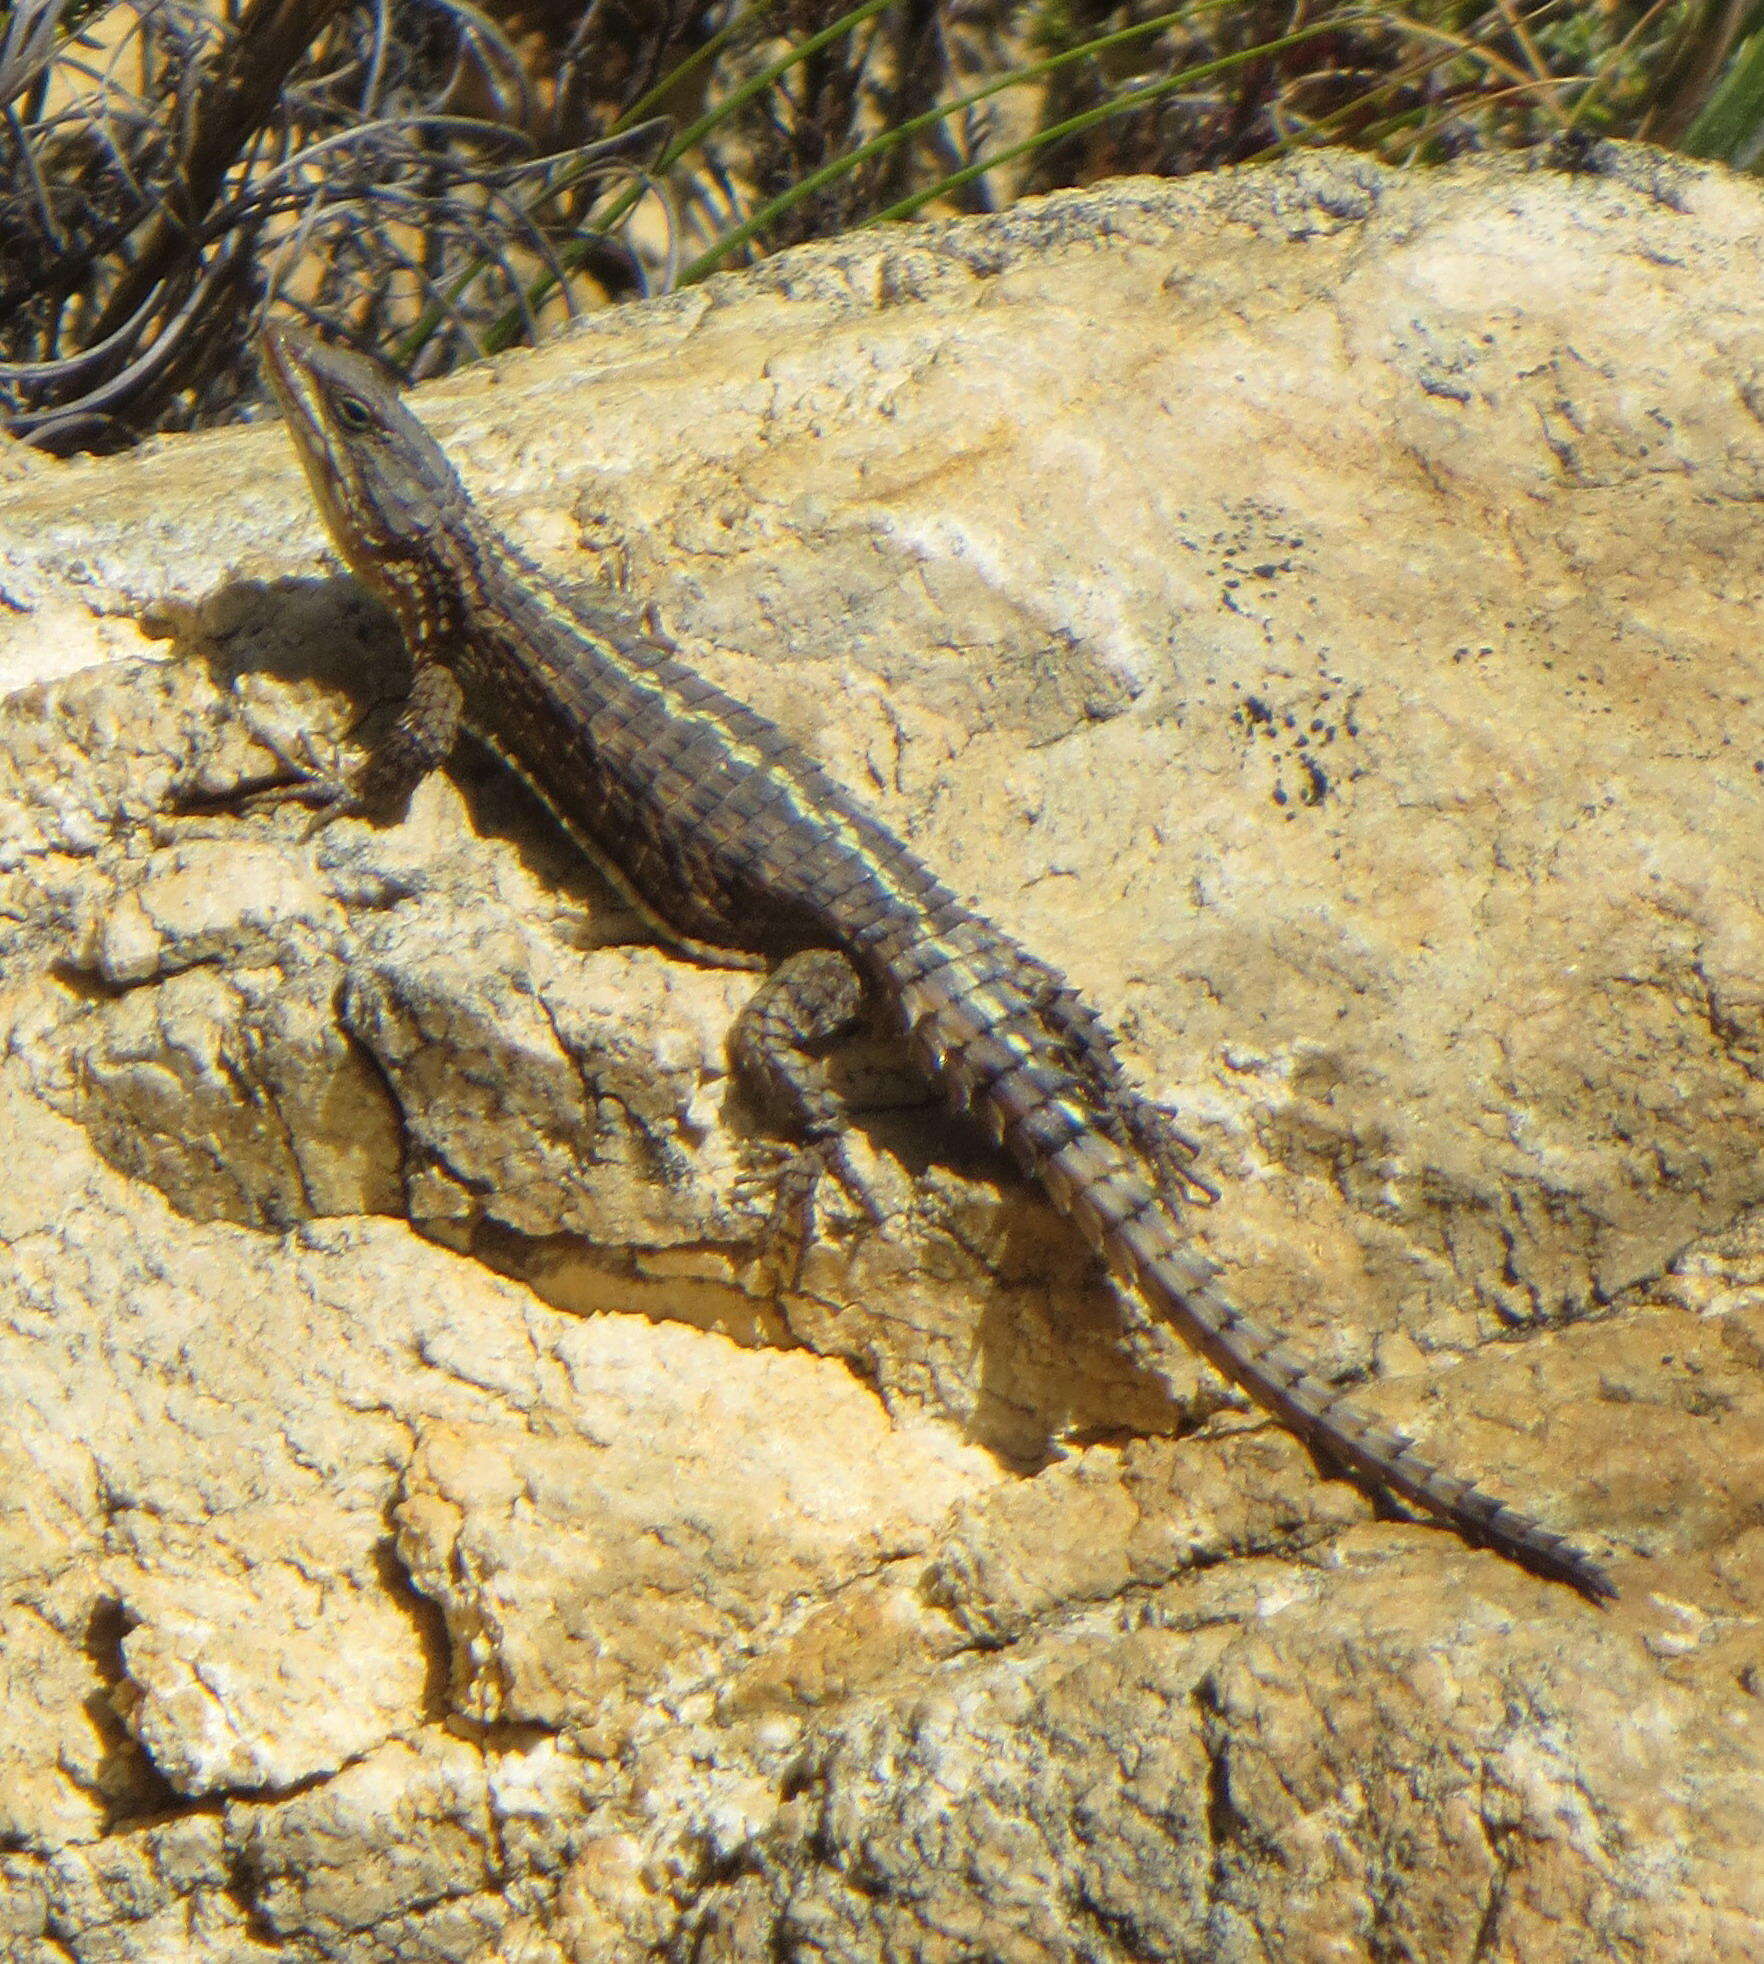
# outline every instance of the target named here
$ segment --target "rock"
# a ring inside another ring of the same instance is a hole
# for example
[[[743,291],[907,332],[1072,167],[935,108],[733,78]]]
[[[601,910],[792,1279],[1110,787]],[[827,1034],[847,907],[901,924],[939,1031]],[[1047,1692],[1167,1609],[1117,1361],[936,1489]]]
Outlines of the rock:
[[[658,950],[494,765],[467,754],[387,828],[219,805],[302,737],[340,742],[398,686],[385,625],[335,576],[282,432],[238,429],[0,482],[0,911],[0,1576],[0,1958],[115,1960],[819,1958],[1751,1958],[1763,1950],[1764,1493],[1764,695],[1753,682],[1764,333],[1739,300],[1764,274],[1764,196],[1752,181],[1606,149],[1596,177],[1488,163],[1399,175],[1338,155],[1175,183],[1122,182],[977,219],[812,246],[426,391],[420,403],[493,513],[563,576],[629,582],[713,676],[782,720],[963,892],[1069,974],[1121,1032],[1132,1073],[1199,1137],[1220,1201],[1191,1220],[1236,1295],[1436,1456],[1597,1550],[1624,1593],[1606,1613],[1436,1529],[1377,1514],[1181,1350],[1130,1366],[1110,1293],[1050,1211],[932,1108],[881,1043],[846,1061],[882,1228],[828,1189],[798,1267],[761,1261],[763,1137],[727,1081],[725,1031],[753,982]]]

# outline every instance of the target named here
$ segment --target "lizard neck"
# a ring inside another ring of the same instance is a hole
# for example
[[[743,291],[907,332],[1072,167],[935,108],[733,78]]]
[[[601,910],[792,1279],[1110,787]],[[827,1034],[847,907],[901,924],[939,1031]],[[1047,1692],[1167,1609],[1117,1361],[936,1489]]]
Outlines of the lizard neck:
[[[468,639],[472,621],[507,613],[508,603],[537,572],[494,530],[460,513],[441,515],[417,552],[369,557],[364,565],[350,562],[360,578],[396,617],[407,647],[414,659],[444,659]]]

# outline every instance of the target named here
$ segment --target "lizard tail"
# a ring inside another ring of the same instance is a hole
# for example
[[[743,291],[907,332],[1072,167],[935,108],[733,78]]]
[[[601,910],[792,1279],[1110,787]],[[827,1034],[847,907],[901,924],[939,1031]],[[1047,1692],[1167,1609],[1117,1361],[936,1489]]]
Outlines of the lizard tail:
[[[1168,1322],[1217,1369],[1302,1440],[1334,1461],[1543,1576],[1565,1582],[1596,1603],[1618,1593],[1603,1569],[1561,1536],[1421,1457],[1408,1437],[1382,1426],[1323,1381],[1266,1328],[1234,1305],[1215,1284],[1216,1269],[1187,1245],[1166,1198],[1137,1155],[1102,1132],[1084,1087],[1061,1065],[1030,1017],[987,1015],[977,1001],[936,1001],[924,990],[912,1018],[915,1046],[943,1079],[957,1103],[982,1113],[1006,1146],[1130,1289],[1122,1291],[1129,1313],[1142,1317],[1142,1332]],[[1156,1313],[1148,1317],[1132,1290]]]
[[[1216,1285],[1214,1267],[1185,1244],[1162,1196],[1147,1182],[1129,1156],[1105,1138],[1090,1134],[1072,1139],[1039,1159],[1034,1169],[1045,1188],[1091,1243],[1197,1351],[1293,1433],[1320,1452],[1541,1575],[1568,1583],[1593,1601],[1612,1599],[1617,1591],[1605,1571],[1565,1539],[1465,1480],[1426,1461],[1405,1435],[1382,1426],[1319,1377],[1271,1332],[1235,1305]]]

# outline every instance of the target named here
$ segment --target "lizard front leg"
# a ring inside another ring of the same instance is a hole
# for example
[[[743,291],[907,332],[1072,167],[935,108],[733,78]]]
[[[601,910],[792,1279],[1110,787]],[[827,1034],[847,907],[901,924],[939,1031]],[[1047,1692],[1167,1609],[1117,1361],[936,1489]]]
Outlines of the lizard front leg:
[[[269,745],[295,776],[295,781],[255,794],[250,803],[297,802],[315,806],[309,832],[314,832],[345,815],[401,809],[420,782],[449,758],[456,744],[462,719],[463,691],[452,670],[436,658],[417,659],[409,689],[389,730],[347,775],[315,769],[287,756],[274,744]]]

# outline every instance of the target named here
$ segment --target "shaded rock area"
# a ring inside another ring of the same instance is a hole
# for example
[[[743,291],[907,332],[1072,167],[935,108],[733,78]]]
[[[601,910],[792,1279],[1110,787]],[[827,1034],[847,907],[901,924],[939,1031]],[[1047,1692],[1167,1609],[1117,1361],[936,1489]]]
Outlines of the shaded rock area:
[[[1764,1950],[1764,688],[1755,651],[1764,563],[1764,193],[1753,183],[1607,147],[1604,175],[1479,165],[1402,176],[1329,155],[1178,184],[1125,182],[975,220],[817,245],[462,378],[419,399],[489,510],[557,571],[652,602],[695,661],[785,723],[977,904],[1070,974],[1121,1033],[1130,1070],[1198,1136],[1219,1202],[1191,1219],[1236,1294],[1394,1425],[1608,1560],[1623,1596],[1605,1613],[1437,1530],[1378,1513],[1172,1344],[1162,1369],[1127,1364],[1109,1291],[1050,1211],[869,1044],[847,1062],[881,1227],[827,1189],[799,1263],[764,1250],[764,1130],[728,1084],[724,1034],[753,982],[655,948],[516,786],[469,753],[385,827],[223,803],[301,742],[340,743],[398,687],[386,626],[332,567],[282,432],[238,430],[0,479],[0,1077],[0,1953],[22,1964],[379,1960],[925,1961],[1747,1959]]]

